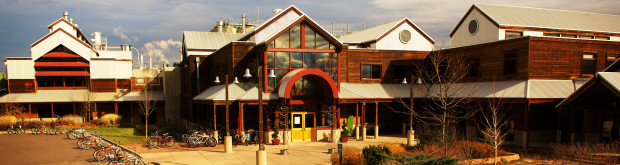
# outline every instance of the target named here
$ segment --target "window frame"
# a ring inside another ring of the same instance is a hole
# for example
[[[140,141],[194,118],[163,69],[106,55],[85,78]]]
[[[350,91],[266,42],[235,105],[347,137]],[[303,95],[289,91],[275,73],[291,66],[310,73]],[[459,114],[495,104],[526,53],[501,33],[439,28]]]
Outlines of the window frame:
[[[145,86],[146,84],[146,78],[144,77],[136,77],[135,80],[135,85],[138,86]],[[139,80],[142,80],[142,83],[139,83]]]
[[[362,80],[380,80],[382,76],[382,72],[383,68],[382,69],[382,64],[378,63],[362,63],[360,66],[360,76]],[[370,67],[370,78],[365,78],[363,72],[364,74],[364,67],[365,65],[369,65]],[[378,66],[379,68],[379,77],[375,78],[374,76],[373,78],[373,71],[372,73],[373,67],[374,66]]]
[[[589,52],[583,52],[581,55],[581,62],[580,73],[582,77],[592,77],[596,72],[596,65],[597,61],[596,59],[597,53]],[[585,71],[584,64],[585,61],[593,61],[592,72],[591,74],[584,74],[584,69]],[[583,57],[587,54],[592,55],[593,58],[585,58]]]
[[[509,51],[505,51],[503,52],[502,61],[502,71],[503,75],[516,75],[518,72],[518,50],[511,50]],[[514,60],[514,67],[511,68],[515,70],[514,71],[513,73],[509,73],[505,72],[507,71],[506,67],[507,69],[506,63],[507,65],[507,60]],[[510,58],[507,59],[507,54],[512,54],[510,53],[514,53],[514,59]]]
[[[523,37],[523,31],[516,31],[510,30],[506,30],[505,33],[505,38],[503,39],[512,39],[516,38]],[[508,38],[508,33],[518,33],[521,34],[517,37]]]
[[[620,59],[620,54],[607,54],[606,59],[605,68],[609,67],[612,64],[616,61]],[[615,57],[615,60],[610,60],[609,57]],[[607,62],[612,62],[609,64],[607,64]]]
[[[474,55],[472,56],[467,56],[465,59],[465,64],[468,68],[467,72],[465,76],[467,78],[480,78],[481,76],[481,55]],[[478,64],[476,73],[478,73],[474,76],[471,76],[470,73],[469,64]],[[472,62],[470,62],[470,59],[473,59]]]

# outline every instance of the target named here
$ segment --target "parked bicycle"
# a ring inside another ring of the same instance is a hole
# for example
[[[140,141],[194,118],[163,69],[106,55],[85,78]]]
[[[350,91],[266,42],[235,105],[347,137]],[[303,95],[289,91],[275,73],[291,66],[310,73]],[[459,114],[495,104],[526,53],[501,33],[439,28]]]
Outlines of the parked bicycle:
[[[56,134],[54,135],[61,134],[66,134],[67,132],[65,127],[63,126],[65,125],[53,125],[49,130],[49,134]]]
[[[125,157],[120,157],[112,160],[107,164],[110,165],[148,165],[148,163],[137,156],[133,154],[132,154]]]
[[[36,135],[37,134],[45,134],[43,133],[47,132],[47,130],[44,125],[40,125],[38,124],[31,128],[32,133]]]
[[[89,137],[91,136],[90,132],[87,131],[83,128],[79,128],[77,129],[72,130],[66,133],[67,137],[67,138],[72,139]]]
[[[172,147],[175,143],[174,137],[168,135],[168,133],[165,133],[160,135],[159,131],[157,131],[148,139],[147,144],[147,146],[150,148],[156,148],[160,146],[160,145],[164,145],[170,147]]]
[[[77,147],[83,149],[89,149],[93,147],[102,147],[103,145],[103,141],[102,143],[101,137],[97,136],[92,136],[89,138],[79,139],[77,142]]]
[[[23,129],[21,124],[17,124],[17,126],[13,126],[13,125],[8,126],[7,131],[7,132],[9,135],[12,134],[20,134],[25,133],[24,129]]]
[[[106,160],[112,160],[118,158],[125,157],[126,155],[126,153],[120,148],[114,145],[109,146],[111,147],[105,147],[105,146],[100,149],[93,152],[93,158],[98,161],[100,162],[104,162]]]
[[[206,133],[202,132],[198,133],[197,134],[197,135],[193,137],[189,137],[191,138],[188,140],[189,147],[197,147],[202,144],[206,145],[207,146],[214,147],[216,146],[216,142],[214,138]]]

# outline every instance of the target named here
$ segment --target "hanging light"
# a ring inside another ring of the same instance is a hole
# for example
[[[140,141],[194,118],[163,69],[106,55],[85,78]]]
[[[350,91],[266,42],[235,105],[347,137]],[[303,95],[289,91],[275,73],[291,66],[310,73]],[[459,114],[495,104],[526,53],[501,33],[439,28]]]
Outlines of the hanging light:
[[[275,70],[273,69],[271,69],[269,74],[268,77],[271,78],[275,78],[276,77],[275,72]]]
[[[403,78],[402,84],[407,84],[406,78]]]
[[[216,76],[214,83],[218,83],[219,84],[220,83],[219,76]]]
[[[418,78],[417,82],[415,83],[420,84],[422,83],[421,78]]]
[[[242,76],[245,78],[250,78],[253,76],[250,74],[250,70],[248,69],[246,69],[245,72],[246,73]]]
[[[238,84],[239,82],[237,77],[236,76],[233,82],[233,83]]]

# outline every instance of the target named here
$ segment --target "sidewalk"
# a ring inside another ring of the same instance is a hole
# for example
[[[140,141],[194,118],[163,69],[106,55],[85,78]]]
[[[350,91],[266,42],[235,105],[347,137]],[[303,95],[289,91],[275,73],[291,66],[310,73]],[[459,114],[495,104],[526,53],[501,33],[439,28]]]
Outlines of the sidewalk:
[[[251,165],[256,164],[256,153],[258,146],[250,145],[252,146],[238,146],[233,148],[233,154],[226,154],[223,150],[213,151],[194,151],[153,153],[141,154],[141,156],[152,164],[191,164],[218,165],[222,164],[231,165]],[[337,147],[337,145],[324,142],[294,142],[288,145],[288,155],[280,155],[280,149],[287,148],[286,144],[277,146],[271,145],[265,145],[267,152],[267,162],[271,165],[290,164],[303,165],[326,164],[331,164],[330,160],[330,154],[326,153],[330,146]],[[351,147],[362,148],[369,145],[374,145],[386,143],[405,143],[407,138],[396,136],[380,136],[379,139],[368,139],[365,141],[355,141],[350,139],[348,143],[343,143],[343,147]]]

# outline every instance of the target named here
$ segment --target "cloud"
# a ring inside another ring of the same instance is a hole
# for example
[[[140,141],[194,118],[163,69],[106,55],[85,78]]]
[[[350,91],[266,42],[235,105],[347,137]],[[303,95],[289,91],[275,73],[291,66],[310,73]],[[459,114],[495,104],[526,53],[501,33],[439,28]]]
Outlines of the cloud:
[[[139,38],[135,36],[127,37],[129,36],[125,35],[123,30],[121,26],[120,26],[113,28],[113,35],[118,37],[124,41],[124,42],[128,43],[132,43],[137,42]]]
[[[160,60],[162,64],[163,63],[169,63],[169,59],[174,59],[178,56],[179,52],[178,51],[182,44],[180,41],[178,41],[171,39],[167,39],[169,40],[162,40],[152,41],[145,43],[143,48],[141,49],[143,50],[145,55],[154,59],[154,63],[158,60]],[[176,61],[180,61],[180,59],[178,60],[173,60]]]

